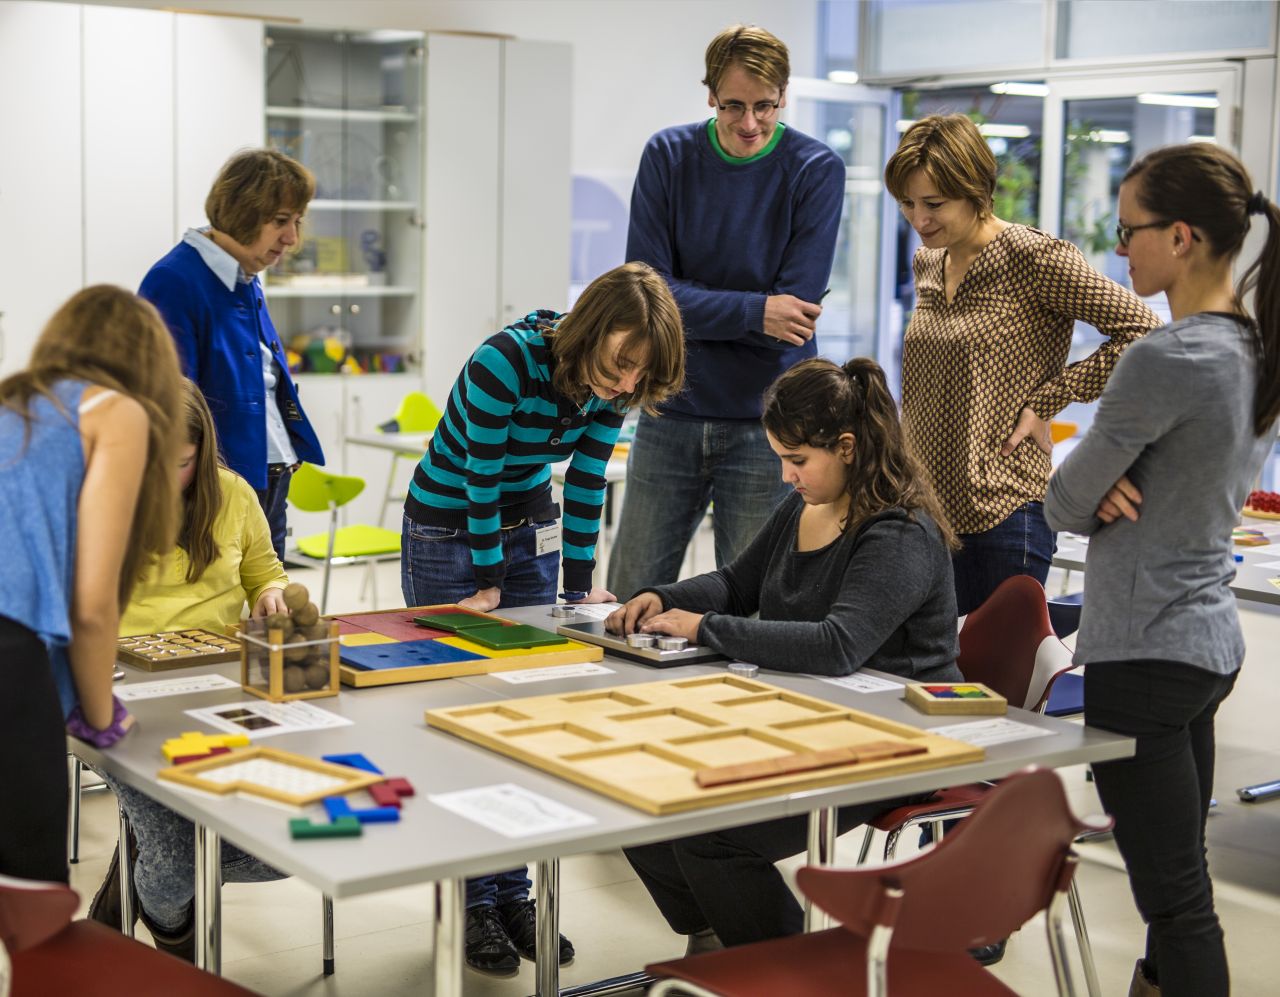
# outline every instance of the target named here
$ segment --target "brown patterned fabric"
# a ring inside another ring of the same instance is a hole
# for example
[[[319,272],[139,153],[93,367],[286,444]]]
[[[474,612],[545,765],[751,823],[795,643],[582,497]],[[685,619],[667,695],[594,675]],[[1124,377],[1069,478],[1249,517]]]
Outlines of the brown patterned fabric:
[[[1073,401],[1092,401],[1100,395],[1115,363],[1125,346],[1160,324],[1159,318],[1135,295],[1092,269],[1075,246],[1027,226],[1009,225],[975,258],[949,305],[944,291],[945,250],[921,248],[913,259],[916,305],[905,335],[903,351],[903,419],[908,438],[930,474],[953,528],[960,534],[984,532],[996,526],[1027,501],[1043,501],[1051,466],[1049,457],[1028,437],[1008,458],[999,454],[1025,406],[1047,421]],[[1109,338],[1090,357],[1066,367],[1075,320],[1091,324]]]

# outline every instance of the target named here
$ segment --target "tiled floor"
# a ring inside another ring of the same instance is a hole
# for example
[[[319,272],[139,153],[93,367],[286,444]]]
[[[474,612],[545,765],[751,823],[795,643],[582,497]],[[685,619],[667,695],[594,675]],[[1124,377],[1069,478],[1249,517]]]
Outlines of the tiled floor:
[[[320,894],[299,881],[223,888],[224,974],[244,985],[268,995],[390,995],[431,993],[430,890],[421,886],[337,902],[335,913],[337,973],[322,978]],[[1236,799],[1236,787],[1280,776],[1280,683],[1274,649],[1280,645],[1280,611],[1245,609],[1242,613],[1250,653],[1240,681],[1221,711],[1218,727],[1217,809],[1209,821],[1210,858],[1219,910],[1225,928],[1235,993],[1247,997],[1276,993],[1280,953],[1280,800],[1247,806]],[[562,863],[562,928],[577,946],[578,959],[561,973],[564,987],[633,971],[648,961],[681,954],[684,943],[669,932],[623,857],[617,853],[571,857]],[[1080,886],[1105,995],[1124,995],[1144,936],[1113,844],[1081,846]],[[80,864],[73,866],[72,881],[86,904],[102,878],[116,838],[115,807],[110,795],[98,791],[84,796]],[[1038,920],[1016,935],[996,973],[1022,995],[1044,995],[1054,991],[1042,925]],[[466,994],[517,997],[533,992],[532,965],[525,964],[516,978],[494,979],[466,971]],[[361,568],[335,569],[330,605],[346,608],[360,607]],[[1097,800],[1082,768],[1061,772],[1078,812],[1098,812]],[[386,606],[399,590],[397,564],[379,566],[378,592]],[[697,548],[697,564],[705,569],[713,557],[710,536],[704,531]],[[852,863],[861,832],[856,831],[841,841],[841,858]],[[302,569],[294,577],[318,588],[318,573]]]

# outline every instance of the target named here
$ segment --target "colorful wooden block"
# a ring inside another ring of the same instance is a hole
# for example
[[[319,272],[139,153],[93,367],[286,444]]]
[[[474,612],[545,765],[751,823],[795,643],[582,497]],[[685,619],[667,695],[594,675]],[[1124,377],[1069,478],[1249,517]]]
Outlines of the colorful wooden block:
[[[401,801],[403,797],[413,796],[415,792],[411,784],[404,778],[396,777],[368,788],[369,794],[379,806],[401,807]]]
[[[342,648],[340,657],[343,663],[364,670],[396,669],[416,666],[442,664],[481,660],[480,655],[475,654],[442,644],[436,640],[427,639],[401,643],[350,648]]]
[[[212,735],[194,731],[181,733],[179,737],[166,740],[161,747],[166,760],[172,762],[179,756],[210,756],[212,748],[248,747],[251,741],[245,734],[220,734]]]
[[[344,816],[330,823],[314,823],[306,818],[295,818],[288,822],[292,839],[311,839],[345,837],[360,837],[363,833],[362,825],[354,816]]]
[[[377,644],[387,644],[396,642],[393,638],[369,631],[340,633],[339,642],[343,647],[365,646]]]
[[[334,764],[344,765],[381,775],[382,771],[362,754],[358,753],[349,753],[345,754],[333,754],[321,756],[323,760]]]
[[[391,788],[401,797],[408,797],[416,795],[413,785],[406,778],[400,777],[393,777],[386,780],[385,784]]]
[[[502,650],[517,648],[531,648],[567,644],[568,639],[557,634],[531,625],[518,624],[509,626],[494,625],[465,629],[466,638],[487,648]]]
[[[226,747],[213,747],[208,752],[188,755],[177,756],[171,759],[172,764],[177,765],[181,765],[219,755],[229,753],[231,749]]]
[[[357,820],[361,823],[382,823],[397,822],[400,818],[399,808],[384,806],[358,809],[352,808],[346,799],[342,797],[327,797],[322,802],[331,821],[336,822],[349,817]]]
[[[331,822],[335,822],[344,817],[353,816],[352,808],[344,797],[336,796],[334,797],[327,797],[321,801]]]
[[[922,712],[932,715],[1003,715],[1007,713],[1007,700],[992,689],[979,683],[926,683],[906,685],[905,700]]]
[[[466,630],[488,625],[505,625],[504,621],[491,617],[463,611],[453,611],[444,613],[421,615],[413,617],[414,624],[420,628],[427,628],[454,633],[460,633]]]
[[[427,631],[415,623],[413,615],[405,610],[398,612],[382,612],[366,614],[346,614],[335,618],[340,622],[391,638],[397,641],[412,641],[444,635],[442,630]]]

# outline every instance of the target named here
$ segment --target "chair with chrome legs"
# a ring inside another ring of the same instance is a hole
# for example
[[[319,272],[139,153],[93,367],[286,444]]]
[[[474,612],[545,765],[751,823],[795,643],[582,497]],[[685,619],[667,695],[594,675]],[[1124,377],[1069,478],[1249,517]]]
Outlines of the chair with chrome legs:
[[[797,877],[803,893],[840,922],[839,927],[682,958],[645,967],[658,981],[649,996],[679,993],[703,997],[753,997],[764,994],[803,994],[807,997],[909,997],[944,994],[1016,996],[1015,992],[970,957],[967,950],[1005,937],[1043,909],[1057,993],[1075,994],[1062,936],[1061,907],[1078,864],[1070,845],[1080,832],[1111,825],[1107,817],[1083,821],[1073,816],[1058,778],[1051,770],[1027,770],[1009,777],[987,795],[968,820],[931,850],[904,861],[873,868],[803,867]]]

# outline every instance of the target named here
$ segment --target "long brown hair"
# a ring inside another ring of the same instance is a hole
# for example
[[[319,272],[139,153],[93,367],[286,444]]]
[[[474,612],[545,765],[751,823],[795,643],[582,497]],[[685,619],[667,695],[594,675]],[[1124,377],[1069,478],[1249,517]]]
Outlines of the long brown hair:
[[[193,476],[182,498],[182,511],[176,544],[188,554],[186,580],[193,583],[199,579],[207,568],[220,555],[213,528],[223,504],[220,469],[225,467],[219,453],[215,426],[203,394],[195,383],[183,378],[185,443],[196,447]]]
[[[1268,432],[1280,414],[1280,208],[1260,191],[1255,192],[1248,171],[1236,156],[1212,143],[1193,143],[1156,149],[1136,161],[1125,174],[1124,181],[1137,180],[1135,190],[1137,201],[1144,209],[1170,222],[1182,221],[1202,235],[1214,257],[1232,260],[1239,254],[1251,225],[1250,215],[1265,214],[1269,231],[1259,257],[1250,265],[1235,288],[1235,309],[1247,317],[1246,297],[1254,291],[1254,344],[1258,367],[1254,404],[1254,431],[1259,437]]]
[[[619,352],[624,357],[632,357],[644,367],[644,374],[633,393],[619,396],[613,403],[621,410],[639,406],[653,414],[657,404],[674,395],[683,385],[685,354],[684,334],[679,309],[665,280],[645,263],[633,262],[618,267],[596,278],[581,294],[571,311],[547,334],[556,363],[552,378],[554,389],[581,405],[592,395],[588,382],[609,380],[617,376],[613,357],[604,355],[603,343],[610,333],[627,331]]]
[[[76,379],[128,395],[142,405],[148,417],[147,453],[144,475],[123,560],[118,591],[119,607],[124,610],[134,585],[153,558],[171,549],[176,532],[177,504],[172,465],[182,435],[174,415],[179,408],[181,374],[172,338],[154,306],[124,289],[109,285],[94,285],[75,294],[54,313],[35,344],[27,368],[0,383],[0,404],[21,415],[29,430],[31,420],[30,403],[37,394],[47,398],[70,419],[53,392],[56,382]]]
[[[852,501],[844,529],[851,530],[871,516],[896,506],[908,511],[923,510],[935,522],[948,548],[956,551],[960,546],[923,470],[905,442],[895,402],[888,389],[883,370],[873,359],[854,358],[841,367],[822,357],[799,362],[778,378],[765,392],[762,421],[766,430],[786,447],[808,446],[835,451],[842,433],[854,435],[853,459],[847,470],[846,487]]]

